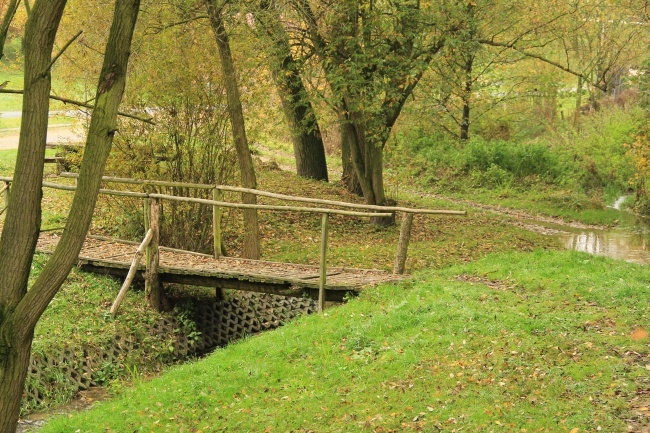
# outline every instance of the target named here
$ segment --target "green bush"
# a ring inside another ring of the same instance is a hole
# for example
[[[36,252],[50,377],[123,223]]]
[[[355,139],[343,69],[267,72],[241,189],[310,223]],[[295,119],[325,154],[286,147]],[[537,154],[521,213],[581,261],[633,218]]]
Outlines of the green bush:
[[[558,159],[545,144],[537,143],[518,143],[498,140],[492,141],[486,141],[480,138],[474,138],[467,143],[464,154],[463,169],[467,173],[476,171],[497,173],[497,168],[508,173],[515,179],[521,179],[531,176],[537,176],[541,179],[552,180],[556,178],[559,173]]]

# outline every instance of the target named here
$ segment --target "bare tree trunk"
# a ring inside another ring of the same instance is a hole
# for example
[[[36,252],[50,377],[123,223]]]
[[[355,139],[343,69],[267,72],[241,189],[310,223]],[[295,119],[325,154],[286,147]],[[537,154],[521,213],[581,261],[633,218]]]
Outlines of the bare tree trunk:
[[[257,187],[254,166],[247,140],[243,113],[232,54],[222,15],[224,6],[215,0],[205,0],[213,32],[214,32],[221,62],[221,66],[227,95],[229,113],[234,141],[239,162],[242,185],[246,188],[254,189]],[[244,258],[259,259],[260,255],[259,242],[259,230],[257,213],[256,209],[248,209],[243,211],[244,217],[244,244],[242,254]],[[242,194],[242,202],[248,204],[257,204],[256,196],[252,194]]]
[[[139,8],[139,0],[117,0],[99,84],[77,191],[74,198],[64,233],[54,253],[32,287],[27,292],[27,281],[40,225],[41,207],[40,203],[51,77],[50,73],[52,48],[66,0],[39,0],[33,6],[26,29],[25,88],[20,140],[11,201],[0,242],[0,356],[0,433],[14,433],[16,426],[28,363],[34,327],[67,276],[77,257],[89,228],[104,167],[116,128],[117,110],[123,93],[131,40]]]

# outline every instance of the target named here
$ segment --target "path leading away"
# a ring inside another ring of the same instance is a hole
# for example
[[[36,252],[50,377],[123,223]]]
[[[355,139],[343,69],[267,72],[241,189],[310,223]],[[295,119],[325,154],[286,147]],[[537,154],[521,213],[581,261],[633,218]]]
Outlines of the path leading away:
[[[69,124],[63,125],[54,125],[48,128],[47,143],[60,144],[77,143],[85,141],[85,137],[78,131]],[[19,134],[19,128],[8,129],[0,130],[0,150],[18,149]]]

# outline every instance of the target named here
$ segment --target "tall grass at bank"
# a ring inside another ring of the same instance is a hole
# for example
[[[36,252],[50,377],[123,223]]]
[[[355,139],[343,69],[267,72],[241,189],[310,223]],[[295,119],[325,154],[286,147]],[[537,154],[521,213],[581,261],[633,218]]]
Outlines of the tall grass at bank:
[[[397,134],[393,146],[389,148],[388,165],[402,174],[403,182],[419,185],[422,189],[431,189],[443,195],[468,198],[483,202],[496,203],[593,223],[614,223],[617,218],[616,212],[607,211],[606,206],[611,204],[621,195],[630,194],[633,190],[634,167],[628,149],[643,119],[640,109],[609,107],[583,118],[580,129],[576,130],[564,121],[541,133],[531,134],[520,133],[508,140],[483,138],[475,133],[467,143],[458,143],[441,134],[426,134],[421,130],[410,130]]]
[[[627,430],[629,425],[638,431],[649,424],[643,406],[643,391],[648,388],[649,345],[647,335],[650,299],[649,268],[578,253],[540,251],[529,254],[492,255],[475,263],[453,267],[441,272],[420,274],[416,280],[365,291],[361,297],[322,315],[303,318],[285,327],[218,350],[205,359],[176,368],[160,377],[125,391],[119,399],[102,403],[88,412],[57,418],[43,428],[42,432],[109,431],[218,431],[249,432],[447,431],[586,432]]]

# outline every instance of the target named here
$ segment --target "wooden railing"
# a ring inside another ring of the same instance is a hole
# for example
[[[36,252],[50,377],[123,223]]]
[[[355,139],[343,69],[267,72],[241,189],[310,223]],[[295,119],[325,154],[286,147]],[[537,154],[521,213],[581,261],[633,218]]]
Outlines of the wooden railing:
[[[103,182],[147,186],[174,187],[209,190],[213,190],[213,200],[147,192],[125,191],[106,189],[99,189],[101,194],[145,199],[145,238],[138,251],[144,248],[146,259],[146,268],[145,291],[156,297],[157,283],[158,234],[159,220],[158,202],[162,200],[203,204],[213,207],[214,256],[219,259],[221,252],[221,208],[227,208],[301,212],[322,214],[320,253],[319,310],[323,308],[327,266],[327,250],[329,226],[329,215],[341,215],[370,218],[377,217],[391,217],[396,212],[403,213],[393,273],[398,274],[404,273],[414,214],[466,216],[466,211],[418,209],[390,206],[379,206],[293,196],[286,195],[251,189],[220,185],[210,185],[178,182],[156,181],[111,177],[103,177]],[[285,206],[235,203],[222,201],[223,191],[254,194],[258,196],[296,202],[341,207],[354,210],[346,210],[316,207]],[[77,186],[43,181],[43,187],[62,190],[75,191]],[[4,185],[0,190],[5,196],[5,204],[8,203],[11,177],[0,177]],[[59,177],[76,179],[78,174],[63,172]],[[138,265],[139,261],[137,254],[132,263],[133,274]]]
[[[4,201],[4,206],[0,208],[0,215],[2,215],[7,208],[9,203],[10,182],[5,180],[4,182],[3,180],[0,189],[0,194],[2,194]]]

